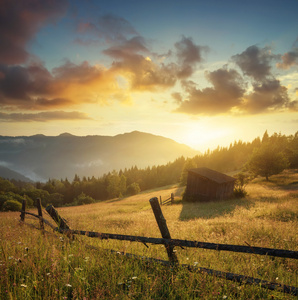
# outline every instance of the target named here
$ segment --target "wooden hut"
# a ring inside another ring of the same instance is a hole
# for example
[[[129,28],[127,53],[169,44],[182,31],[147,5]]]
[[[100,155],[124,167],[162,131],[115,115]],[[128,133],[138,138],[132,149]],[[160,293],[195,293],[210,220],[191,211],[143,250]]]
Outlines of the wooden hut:
[[[192,201],[204,202],[209,201],[215,201],[227,199],[231,197],[233,193],[234,188],[234,184],[236,179],[227,175],[210,169],[205,167],[188,170],[188,174],[187,185],[185,193],[185,200]]]

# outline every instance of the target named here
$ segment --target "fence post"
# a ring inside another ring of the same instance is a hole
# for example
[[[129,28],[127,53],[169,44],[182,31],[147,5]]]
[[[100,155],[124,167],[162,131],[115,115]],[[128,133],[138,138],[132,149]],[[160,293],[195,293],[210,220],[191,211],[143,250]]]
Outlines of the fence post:
[[[59,229],[62,228],[60,229],[66,230],[70,230],[70,229],[65,220],[61,217],[60,216],[58,212],[54,207],[53,205],[48,205],[46,208],[46,210],[53,219],[57,224]]]
[[[166,219],[164,217],[159,204],[157,196],[149,200],[150,203],[155,216],[156,220],[162,236],[165,239],[171,239],[171,236],[168,228],[166,223]],[[178,263],[178,259],[175,253],[173,252],[174,246],[166,245],[165,245],[169,259],[171,263]]]
[[[171,204],[174,204],[174,193],[171,193]]]
[[[42,212],[41,199],[39,198],[36,199],[37,203],[37,206],[39,218],[40,225],[41,229],[45,230],[44,229],[44,225]]]
[[[22,222],[26,221],[25,220],[25,216],[26,204],[26,199],[23,199],[22,202],[22,206],[21,213],[20,217]]]

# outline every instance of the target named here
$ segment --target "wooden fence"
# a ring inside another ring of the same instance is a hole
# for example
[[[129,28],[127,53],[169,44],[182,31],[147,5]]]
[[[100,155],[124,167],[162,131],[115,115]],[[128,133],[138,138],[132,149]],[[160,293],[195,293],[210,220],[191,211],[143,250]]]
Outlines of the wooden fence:
[[[130,254],[112,250],[110,251],[133,258],[137,258],[148,262],[153,261],[158,262],[164,265],[179,266],[186,268],[190,271],[196,271],[206,273],[215,276],[242,283],[257,285],[272,290],[277,290],[294,295],[298,296],[298,289],[297,287],[275,283],[243,275],[235,274],[194,266],[184,264],[180,264],[173,247],[181,247],[200,248],[221,251],[228,251],[277,257],[298,259],[298,251],[258,247],[200,242],[201,241],[192,241],[176,239],[172,239],[159,203],[158,198],[154,197],[149,200],[150,204],[162,236],[162,238],[158,238],[138,236],[115,234],[103,233],[79,230],[74,230],[69,227],[66,220],[61,217],[56,209],[51,205],[47,206],[45,210],[52,218],[56,223],[58,227],[53,226],[50,222],[43,218],[40,198],[37,202],[38,215],[26,211],[26,200],[23,200],[21,214],[21,222],[24,222],[26,214],[39,218],[40,228],[44,230],[44,224],[48,225],[54,230],[69,236],[78,235],[82,235],[93,238],[122,240],[134,242],[140,242],[147,246],[147,244],[161,244],[165,246],[169,260],[167,261]]]
[[[160,205],[174,204],[174,193],[171,193],[171,196],[168,198],[164,200],[163,201],[160,195]]]

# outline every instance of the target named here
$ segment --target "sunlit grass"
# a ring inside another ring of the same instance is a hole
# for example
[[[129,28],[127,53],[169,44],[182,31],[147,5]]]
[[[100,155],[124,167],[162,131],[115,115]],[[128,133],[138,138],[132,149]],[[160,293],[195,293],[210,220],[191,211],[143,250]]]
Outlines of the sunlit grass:
[[[274,291],[269,291],[256,286],[241,285],[204,274],[191,273],[182,269],[172,270],[154,263],[148,265],[138,260],[129,259],[103,250],[108,249],[167,260],[167,255],[163,245],[145,245],[138,243],[109,240],[99,240],[77,235],[73,241],[49,230],[45,233],[28,226],[19,224],[19,213],[0,213],[0,299],[92,299],[295,299],[289,295]],[[272,177],[270,183],[257,179],[247,186],[248,196],[244,199],[233,199],[228,201],[215,203],[185,203],[180,202],[182,189],[175,186],[154,190],[131,197],[76,207],[59,208],[59,213],[68,220],[71,228],[92,231],[155,237],[161,236],[148,200],[153,197],[167,199],[174,192],[177,205],[161,206],[172,238],[184,239],[218,243],[224,243],[294,250],[298,250],[297,230],[298,226],[297,183],[297,173],[287,173]],[[243,274],[265,280],[297,286],[297,260],[202,249],[176,248],[179,262],[234,273]],[[26,215],[26,222],[39,226],[37,220]]]

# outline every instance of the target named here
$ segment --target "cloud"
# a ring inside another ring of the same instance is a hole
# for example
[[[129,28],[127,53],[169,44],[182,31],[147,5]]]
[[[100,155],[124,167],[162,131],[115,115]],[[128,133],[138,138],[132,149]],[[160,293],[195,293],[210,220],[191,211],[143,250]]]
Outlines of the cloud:
[[[202,62],[202,51],[208,51],[207,47],[195,45],[191,39],[183,37],[179,42],[175,43],[176,53],[170,50],[165,54],[159,55],[150,51],[147,46],[144,38],[140,36],[136,36],[116,44],[103,51],[107,55],[114,59],[111,70],[120,74],[121,74],[129,80],[131,89],[134,90],[147,90],[154,91],[163,88],[168,88],[173,87],[178,80],[183,80],[188,78],[193,74],[196,64]],[[172,61],[167,63],[164,61],[169,58],[173,58],[177,60],[177,63]]]
[[[32,0],[20,1],[2,0],[0,8],[0,63],[9,64],[15,64],[24,63],[30,55],[27,51],[26,48],[27,43],[34,37],[39,28],[47,22],[51,22],[55,20],[65,12],[67,5],[67,0],[48,0],[38,1]]]
[[[44,122],[56,120],[86,120],[91,119],[87,114],[80,112],[75,111],[71,112],[57,111],[51,111],[53,112],[49,112],[29,113],[1,113],[0,111],[0,122],[33,122],[31,121],[40,122]]]
[[[33,62],[26,66],[12,66],[0,65],[0,107],[9,108],[17,107],[23,109],[33,110],[52,109],[73,106],[83,103],[97,103],[104,105],[113,100],[117,99],[122,102],[128,101],[127,91],[120,87],[117,81],[117,75],[101,66],[96,65],[92,66],[86,61],[80,64],[75,64],[67,60],[64,64],[54,69],[51,74],[40,62]],[[117,96],[121,94],[120,98]]]
[[[230,112],[234,107],[238,107],[241,103],[245,90],[242,78],[236,70],[232,69],[223,68],[212,72],[206,72],[205,77],[213,86],[201,90],[196,88],[193,82],[185,82],[183,86],[188,95],[186,100],[180,101],[180,105],[175,112],[180,112],[195,115],[199,114],[212,115]],[[177,101],[181,99],[181,95],[174,94],[174,97]]]
[[[119,59],[123,60],[128,58],[135,54],[140,53],[142,53],[149,54],[150,52],[147,48],[145,44],[145,39],[140,36],[136,36],[132,38],[131,39],[122,41],[122,42],[103,51],[103,53],[104,53],[112,57],[112,58]]]
[[[137,36],[104,50],[105,54],[115,59],[110,70],[123,76],[129,81],[131,90],[149,90],[153,91],[162,88],[170,87],[174,85],[177,79],[177,68],[175,64],[167,64],[155,62],[149,57],[151,53],[146,46],[144,38]],[[152,53],[152,57],[157,55]]]
[[[268,80],[259,85],[255,85],[253,92],[249,93],[245,98],[243,105],[239,108],[247,113],[253,114],[274,111],[278,109],[289,108],[294,105],[290,101],[287,92],[287,88],[281,85],[279,80],[274,79],[272,80]]]
[[[251,77],[256,81],[262,81],[266,79],[266,77],[271,76],[271,62],[273,59],[277,59],[277,56],[272,54],[269,48],[265,47],[266,48],[260,48],[254,45],[249,47],[243,52],[239,54],[232,56],[232,60],[238,65],[244,74]]]
[[[282,61],[281,63],[277,63],[276,66],[281,69],[288,69],[293,66],[298,66],[298,48],[293,48],[293,50],[284,54],[282,57]]]
[[[181,68],[178,74],[179,79],[180,78],[186,78],[192,75],[194,67],[197,65],[195,64],[202,62],[202,52],[208,52],[209,48],[205,46],[199,46],[194,44],[191,38],[182,37],[182,38],[179,42],[175,43],[176,53],[180,67]]]
[[[96,37],[98,41],[102,40],[106,43],[112,43],[124,41],[130,36],[138,35],[137,31],[134,28],[128,21],[121,17],[111,14],[100,16],[97,22],[80,22],[77,28],[77,32],[83,36],[78,40],[81,44],[85,44],[94,43],[94,39],[90,38],[90,36]]]

